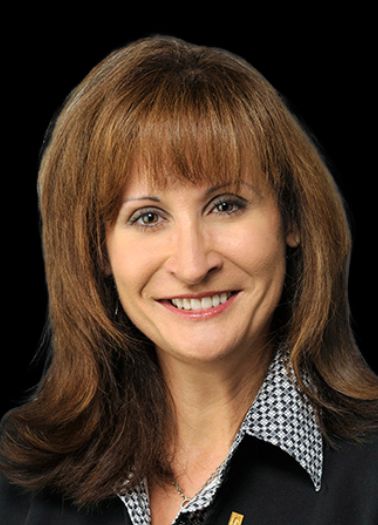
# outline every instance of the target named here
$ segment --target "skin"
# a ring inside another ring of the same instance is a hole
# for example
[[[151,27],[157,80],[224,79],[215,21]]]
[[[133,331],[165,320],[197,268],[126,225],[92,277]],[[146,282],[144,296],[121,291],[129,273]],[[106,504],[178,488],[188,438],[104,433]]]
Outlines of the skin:
[[[212,472],[224,459],[245,414],[261,385],[272,356],[272,350],[267,341],[272,316],[281,296],[286,267],[286,245],[294,247],[300,243],[297,231],[284,232],[280,214],[274,195],[269,191],[242,185],[237,194],[231,187],[221,188],[205,198],[208,186],[172,184],[167,191],[153,192],[134,171],[125,189],[124,198],[158,194],[162,202],[135,200],[125,202],[113,227],[107,230],[106,242],[110,264],[108,271],[113,274],[122,306],[133,323],[154,342],[163,371],[177,407],[177,440],[175,447],[174,469],[181,487],[191,496],[198,491]],[[242,290],[235,302],[221,314],[210,319],[195,321],[174,314],[159,303],[156,299],[211,290]],[[127,222],[148,207],[153,216],[144,216],[132,225]],[[163,489],[175,499],[170,516],[181,499],[172,488]],[[246,205],[243,209],[229,200],[232,195],[239,196]],[[158,513],[159,488],[150,492]],[[142,230],[136,224],[158,225],[156,229]],[[221,196],[229,205],[214,204]],[[227,215],[222,209],[235,212]]]

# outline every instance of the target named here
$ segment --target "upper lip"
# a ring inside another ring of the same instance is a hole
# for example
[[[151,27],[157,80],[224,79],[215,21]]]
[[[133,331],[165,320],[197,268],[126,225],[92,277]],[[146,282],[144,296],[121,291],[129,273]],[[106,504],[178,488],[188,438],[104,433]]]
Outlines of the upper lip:
[[[183,294],[173,295],[161,298],[158,300],[169,300],[178,298],[179,299],[185,299],[183,298],[192,299],[200,299],[204,297],[209,297],[215,295],[220,295],[223,293],[228,293],[238,291],[236,290],[225,290],[221,291],[207,291],[196,294]]]

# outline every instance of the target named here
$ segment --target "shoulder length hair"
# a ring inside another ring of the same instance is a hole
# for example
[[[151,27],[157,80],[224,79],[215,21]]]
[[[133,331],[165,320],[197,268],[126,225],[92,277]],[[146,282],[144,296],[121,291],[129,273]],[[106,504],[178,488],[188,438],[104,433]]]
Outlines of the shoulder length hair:
[[[290,349],[290,365],[301,388],[317,408],[324,437],[332,444],[335,437],[361,440],[367,432],[377,429],[378,380],[359,351],[351,328],[347,289],[352,240],[344,201],[314,139],[289,108],[285,100],[257,70],[240,57],[222,49],[196,45],[171,36],[153,35],[133,42],[108,54],[69,94],[46,133],[38,176],[38,192],[44,262],[49,297],[47,323],[50,352],[42,379],[24,403],[8,412],[2,421],[0,467],[10,480],[32,491],[53,487],[81,506],[93,504],[122,490],[127,473],[129,488],[146,476],[154,480],[172,480],[167,444],[174,435],[174,408],[152,344],[127,318],[122,308],[118,315],[113,314],[118,295],[110,274],[105,242],[106,227],[113,225],[119,212],[124,187],[134,161],[146,168],[144,172],[152,187],[164,188],[174,177],[185,183],[239,182],[241,174],[272,188],[276,195],[285,229],[297,226],[301,241],[300,247],[290,251],[282,297],[273,322],[272,339]],[[309,373],[311,383],[302,380]]]

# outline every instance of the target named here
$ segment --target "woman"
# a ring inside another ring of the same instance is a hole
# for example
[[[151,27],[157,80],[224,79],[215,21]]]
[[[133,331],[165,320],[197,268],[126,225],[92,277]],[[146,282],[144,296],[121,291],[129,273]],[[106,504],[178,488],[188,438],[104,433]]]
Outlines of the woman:
[[[41,382],[29,400],[3,417],[1,440],[1,515],[6,523],[195,524],[374,524],[377,518],[378,380],[359,353],[350,324],[347,290],[352,237],[341,194],[313,142],[268,81],[247,62],[225,50],[194,45],[174,37],[157,35],[138,40],[110,54],[71,92],[49,132],[41,160],[38,183],[44,257],[49,295],[50,358]]]

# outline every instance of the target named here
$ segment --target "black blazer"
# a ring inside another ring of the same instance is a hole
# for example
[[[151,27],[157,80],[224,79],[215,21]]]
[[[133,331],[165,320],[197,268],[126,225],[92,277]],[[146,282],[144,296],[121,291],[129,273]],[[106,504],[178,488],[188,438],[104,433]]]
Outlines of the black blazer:
[[[246,435],[232,458],[228,475],[216,494],[206,525],[228,525],[231,513],[236,512],[245,516],[242,525],[378,525],[378,436],[373,436],[370,441],[362,445],[340,442],[340,449],[334,450],[325,445],[322,484],[321,490],[316,492],[308,474],[294,459],[277,447]],[[0,525],[132,525],[124,503],[116,496],[105,501],[89,513],[77,510],[73,505],[54,495],[27,495],[1,477],[0,482]]]
[[[101,503],[98,507],[89,512],[80,511],[70,503],[55,495],[49,494],[43,494],[33,495],[24,493],[20,488],[8,483],[4,476],[0,476],[0,525],[119,525],[132,524],[125,506],[118,496]]]

